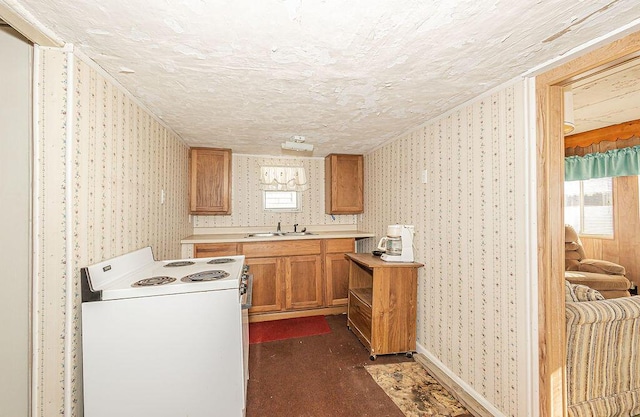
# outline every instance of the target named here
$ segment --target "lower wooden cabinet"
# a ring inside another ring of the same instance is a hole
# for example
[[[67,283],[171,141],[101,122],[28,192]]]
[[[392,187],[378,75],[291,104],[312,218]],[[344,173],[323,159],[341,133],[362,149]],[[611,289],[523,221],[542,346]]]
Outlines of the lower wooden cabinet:
[[[284,305],[283,300],[283,282],[282,278],[283,272],[282,262],[280,258],[275,257],[273,258],[251,258],[245,259],[245,264],[249,266],[249,271],[253,274],[252,305],[248,313],[261,313],[281,311]]]
[[[301,256],[263,258],[247,258],[245,262],[250,267],[250,271],[253,275],[253,284],[252,307],[249,311],[250,314],[267,313],[317,308],[322,306],[323,302],[322,279],[322,264],[320,255],[305,255]]]
[[[346,306],[348,302],[349,261],[344,254],[355,252],[355,239],[351,238],[345,238],[343,239],[329,239],[324,242],[324,250],[325,254],[324,263],[325,295],[325,305],[329,307],[336,306]]]
[[[274,318],[273,313],[281,313],[318,308],[323,306],[322,245],[321,240],[301,240],[297,241],[282,241],[252,242],[240,244],[241,253],[245,255],[247,263],[253,276],[253,296],[252,307],[249,311],[250,316],[269,315]]]
[[[325,255],[325,274],[326,296],[326,306],[340,306],[347,305],[348,301],[348,282],[349,262],[345,257],[344,253],[338,254],[329,254]]]
[[[253,276],[252,305],[249,312],[252,321],[268,320],[316,314],[335,314],[345,312],[348,300],[349,262],[344,253],[355,252],[355,239],[321,239],[236,243],[218,243],[194,244],[194,257],[229,256],[243,254]]]
[[[319,307],[323,305],[322,268],[321,255],[308,255],[306,256],[296,256],[285,258],[284,261],[286,266],[284,279],[285,283],[285,306],[287,310],[296,309],[303,309]]]

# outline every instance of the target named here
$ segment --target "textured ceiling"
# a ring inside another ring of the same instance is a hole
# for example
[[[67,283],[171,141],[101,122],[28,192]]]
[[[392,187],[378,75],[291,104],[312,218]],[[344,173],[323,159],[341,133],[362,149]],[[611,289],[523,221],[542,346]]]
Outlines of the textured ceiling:
[[[606,71],[589,77],[574,83],[571,87],[573,92],[574,106],[575,130],[570,134],[575,134],[625,122],[640,119],[640,57],[634,60]]]
[[[300,134],[316,146],[315,157],[332,152],[362,153],[554,57],[640,17],[640,3],[636,0],[504,0],[459,0],[451,1],[419,0],[234,0],[100,0],[0,0],[25,13],[36,25],[73,44],[104,68],[190,145],[233,148],[234,152],[281,155],[280,142]]]

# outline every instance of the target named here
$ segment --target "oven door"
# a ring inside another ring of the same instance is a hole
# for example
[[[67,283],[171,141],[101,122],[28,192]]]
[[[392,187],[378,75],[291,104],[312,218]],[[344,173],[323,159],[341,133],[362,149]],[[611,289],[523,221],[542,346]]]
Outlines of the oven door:
[[[240,302],[243,310],[247,311],[251,308],[252,304],[252,294],[253,274],[243,274],[240,285]]]
[[[249,376],[249,370],[248,366],[249,360],[249,323],[248,312],[251,307],[252,301],[252,294],[253,274],[248,274],[244,273],[242,277],[240,287],[240,294],[241,292],[240,300],[242,308],[242,337],[243,359],[244,385],[244,406],[246,411],[247,388]]]

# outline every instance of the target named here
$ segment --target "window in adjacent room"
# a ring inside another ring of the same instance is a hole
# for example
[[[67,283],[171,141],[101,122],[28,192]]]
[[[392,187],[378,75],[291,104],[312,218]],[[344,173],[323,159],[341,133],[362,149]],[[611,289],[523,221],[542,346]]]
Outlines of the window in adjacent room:
[[[301,205],[300,192],[296,191],[276,191],[264,190],[264,201],[263,206],[265,211],[292,212],[302,212]]]
[[[601,178],[578,181],[569,181],[564,183],[565,205],[565,223],[570,224],[582,235],[593,235],[607,237],[613,237],[613,209],[612,178],[609,177],[605,178]]]

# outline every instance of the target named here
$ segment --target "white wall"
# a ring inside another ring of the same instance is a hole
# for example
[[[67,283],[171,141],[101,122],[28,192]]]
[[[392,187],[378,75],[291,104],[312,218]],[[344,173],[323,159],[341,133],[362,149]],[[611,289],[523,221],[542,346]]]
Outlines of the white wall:
[[[0,231],[0,264],[4,266],[0,279],[0,316],[3,324],[0,330],[0,344],[2,352],[0,356],[0,417],[28,416],[29,409],[30,316],[30,258],[31,241],[30,237],[31,153],[31,66],[32,46],[12,29],[7,27],[0,27],[0,112]]]
[[[317,225],[357,225],[357,215],[338,215],[332,216],[325,214],[324,191],[324,158],[298,158],[294,159],[271,157],[262,157],[238,154],[234,154],[232,164],[232,215],[214,216],[194,216],[193,222],[196,234],[204,228],[219,227],[246,227],[263,226],[270,230],[274,230],[278,221],[285,225],[289,226],[297,223],[302,227]],[[293,163],[301,163],[305,168],[310,188],[302,193],[302,212],[296,213],[276,213],[263,211],[262,192],[258,185],[261,164],[285,165]]]
[[[474,395],[498,415],[527,416],[532,408],[530,394],[537,375],[532,375],[528,366],[531,354],[531,316],[527,310],[530,285],[526,273],[526,225],[532,222],[525,209],[526,191],[525,83],[520,81],[506,86],[493,94],[483,96],[402,136],[383,147],[365,156],[365,168],[368,173],[365,185],[365,211],[361,227],[382,236],[388,224],[415,224],[416,260],[425,264],[419,271],[418,310],[418,343],[424,352],[470,389]],[[361,244],[360,251],[372,250],[373,241]],[[422,170],[427,170],[427,184],[421,183]]]
[[[39,48],[36,53],[39,63],[37,70],[38,88],[38,129],[35,146],[37,187],[34,223],[38,236],[35,262],[37,266],[36,297],[38,333],[36,339],[38,353],[35,403],[36,417],[60,415],[71,417],[82,416],[81,318],[80,313],[80,268],[146,246],[152,246],[156,259],[180,258],[180,239],[192,233],[188,219],[188,147],[141,106],[112,79],[71,51],[54,48]],[[160,201],[163,189],[166,196],[165,202]]]

